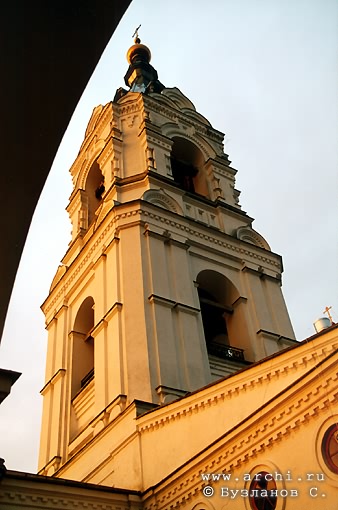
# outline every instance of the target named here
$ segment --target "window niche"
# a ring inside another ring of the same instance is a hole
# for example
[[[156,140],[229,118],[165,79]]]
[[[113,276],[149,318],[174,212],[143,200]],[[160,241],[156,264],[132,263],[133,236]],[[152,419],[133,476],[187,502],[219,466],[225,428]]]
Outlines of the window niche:
[[[198,292],[204,333],[208,354],[219,358],[237,361],[244,361],[244,356],[243,351],[240,347],[240,335],[239,318],[232,305],[240,295],[237,290],[230,280],[218,272],[211,270],[204,270],[197,276]]]
[[[94,326],[94,301],[92,297],[87,297],[81,305],[77,313],[74,324],[74,329],[72,333],[73,342],[72,357],[72,398],[92,380],[94,376],[94,339],[91,335],[91,332]]]
[[[183,189],[188,192],[199,194],[207,197],[209,195],[207,183],[204,172],[204,158],[202,153],[191,141],[178,137],[174,137],[170,161],[171,161],[172,174],[175,182]]]
[[[92,165],[89,171],[86,181],[85,187],[85,191],[87,196],[88,204],[88,228],[93,221],[95,217],[95,213],[102,200],[102,196],[105,190],[104,177],[96,160]]]

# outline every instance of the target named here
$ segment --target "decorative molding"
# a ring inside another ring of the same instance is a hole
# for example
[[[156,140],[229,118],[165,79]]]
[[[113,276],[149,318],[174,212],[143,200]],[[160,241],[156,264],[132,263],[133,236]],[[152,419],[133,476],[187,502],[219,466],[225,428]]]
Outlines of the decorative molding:
[[[161,92],[161,96],[164,96],[165,98],[169,98],[172,103],[174,103],[175,107],[181,110],[184,108],[196,112],[196,109],[193,103],[176,87],[167,87]],[[156,95],[156,99],[159,99],[158,95]],[[210,125],[210,123],[207,124]]]
[[[75,186],[78,179],[78,174],[82,171],[88,155],[87,152],[89,148],[93,143],[93,141],[95,145],[96,141],[95,138],[99,138],[103,131],[113,114],[113,110],[111,101],[104,106],[99,115],[94,128],[85,138],[80,148],[79,154],[78,156],[69,170],[72,176],[73,180],[73,185]]]
[[[276,267],[280,270],[280,265],[279,261],[272,260],[272,259],[252,252],[247,248],[245,249],[235,245],[222,241],[214,236],[206,234],[200,231],[195,230],[188,224],[184,224],[177,221],[166,219],[155,214],[150,212],[141,210],[140,213],[147,217],[157,220],[161,222],[165,222],[169,225],[177,228],[204,241],[208,241],[216,245],[230,250],[240,254],[249,256],[266,263]]]
[[[200,313],[200,309],[193,306],[192,306],[176,302],[173,308],[179,311],[182,311],[188,313],[192,315],[197,315]]]
[[[71,462],[74,457],[85,448],[89,441],[92,441],[100,432],[104,432],[106,426],[111,423],[126,409],[127,403],[127,396],[120,394],[111,401],[106,408],[99,412],[96,416],[92,416],[91,419],[71,440],[68,447],[68,461]],[[65,465],[64,463],[60,468],[61,470]]]
[[[31,508],[35,510],[41,509],[70,510],[78,510],[82,509],[95,510],[139,510],[144,509],[139,496],[135,494],[135,491],[130,491],[129,495],[126,491],[119,491],[110,488],[109,494],[107,490],[102,490],[101,487],[93,488],[92,486],[88,488],[82,484],[75,486],[76,482],[67,483],[66,489],[59,483],[54,483],[54,478],[48,477],[52,479],[46,484],[45,479],[41,480],[32,480],[27,488],[27,483],[31,480],[25,480],[23,486],[18,479],[15,486],[8,484],[6,479],[2,484],[2,489],[0,497],[0,506],[4,505],[4,508]],[[71,485],[75,488],[72,490]]]
[[[237,174],[237,170],[230,166],[231,161],[229,159],[228,155],[223,152],[221,155],[217,155],[215,158],[211,158],[205,163],[209,163],[209,165],[213,165],[218,173],[219,171],[222,175],[227,176],[227,173],[229,173],[229,177],[233,178]],[[223,175],[222,172],[223,172],[225,173]]]
[[[103,107],[102,105],[99,105],[94,108],[90,119],[87,125],[86,131],[85,134],[85,138],[87,138],[92,132],[95,128],[100,115],[102,113]]]
[[[169,387],[164,385],[159,385],[159,386],[155,388],[155,390],[159,396],[160,398],[160,402],[162,405],[177,399],[184,397],[188,392],[188,391],[176,388]]]
[[[194,110],[187,108],[182,108],[182,113],[186,114],[187,116],[200,123],[210,127],[212,128],[211,123],[202,115],[194,109]]]
[[[147,131],[147,141],[167,150],[167,151],[171,151],[172,147],[172,146],[174,142],[166,136],[162,134],[155,136],[151,136]]]
[[[105,164],[109,157],[113,154],[114,150],[114,138],[110,137],[108,141],[105,142],[105,145],[97,159],[98,161],[99,166],[102,168]],[[118,139],[118,141],[121,146],[122,141]]]
[[[256,335],[265,337],[269,337],[273,340],[277,342],[281,342],[283,341],[290,342],[293,344],[298,343],[297,341],[288,337],[282,336],[284,335],[277,334],[273,332],[262,329],[261,329],[256,332]]]
[[[281,274],[278,270],[278,272],[274,272],[271,274],[267,273],[264,268],[260,265],[253,266],[252,262],[250,265],[247,261],[242,261],[242,266],[241,271],[243,272],[247,272],[253,274],[257,276],[262,280],[269,279],[273,281],[281,282]]]
[[[170,122],[162,125],[162,131],[165,136],[170,138],[177,137],[183,138],[191,141],[194,145],[198,146],[202,153],[205,159],[209,159],[215,156],[216,151],[214,147],[206,138],[206,134],[199,133],[195,126],[188,126],[185,130],[184,127],[185,127],[182,123],[174,123]]]
[[[95,162],[100,156],[105,147],[105,141],[99,138],[96,142],[85,164],[81,169],[80,173],[79,173],[76,186],[81,189],[85,189],[87,178],[92,166]]]
[[[59,379],[63,378],[66,374],[66,369],[60,368],[51,378],[43,387],[40,391],[40,394],[43,395],[45,394],[47,389],[52,385],[55,385]]]
[[[60,264],[58,267],[58,268],[52,281],[49,291],[51,291],[63,276],[64,275],[68,268],[66,265]]]
[[[195,315],[199,313],[200,309],[193,306],[182,303],[177,302],[173,300],[160,296],[153,294],[151,294],[148,298],[148,299],[151,303],[158,304],[168,307],[172,309],[176,309],[180,311],[182,311]]]
[[[96,220],[95,218],[94,225],[94,231],[97,230],[97,229],[101,222],[102,222],[109,212],[115,205],[115,201],[112,199],[108,200],[104,200],[97,211]]]
[[[232,303],[232,307],[235,308],[241,304],[243,303],[247,303],[247,298],[245,296],[241,296],[239,297]]]
[[[150,303],[159,304],[172,309],[175,305],[176,304],[174,300],[153,294],[151,294],[148,298],[148,299]]]
[[[67,207],[66,208],[67,213],[68,212],[69,216],[72,216],[75,211],[84,204],[86,205],[88,200],[88,199],[84,190],[79,188],[75,189],[74,189],[70,199],[70,201]]]
[[[93,327],[91,331],[91,335],[95,338],[100,332],[103,328],[107,326],[109,321],[116,313],[121,312],[122,308],[122,303],[116,302],[115,302],[112,307],[108,310],[100,321]]]
[[[56,472],[60,465],[61,461],[61,457],[59,456],[54,456],[40,471],[39,473],[49,473],[51,469],[53,474]]]
[[[250,460],[271,447],[275,443],[280,442],[294,431],[299,430],[302,424],[308,422],[314,417],[319,418],[322,414],[323,410],[327,410],[336,399],[337,395],[333,387],[330,395],[327,387],[338,380],[338,376],[335,372],[335,378],[328,373],[326,378],[318,379],[315,374],[309,381],[308,374],[304,376],[308,378],[307,384],[313,386],[311,391],[306,392],[294,390],[294,385],[289,386],[288,391],[291,395],[284,395],[282,406],[274,406],[272,399],[267,405],[268,407],[264,415],[255,413],[244,422],[230,431],[211,446],[208,452],[202,451],[194,460],[190,461],[176,472],[144,494],[145,509],[155,508],[160,510],[168,508],[168,501],[172,509],[181,507],[186,498],[191,499],[198,493],[200,494],[205,483],[201,478],[201,473],[224,472],[229,472],[248,464]],[[321,389],[323,398],[321,402],[317,399]],[[300,385],[304,381],[299,381]]]
[[[165,90],[160,93],[153,93],[149,94],[150,96],[160,103],[170,108],[174,108],[176,110],[181,110],[180,106],[171,98],[166,94],[163,94],[163,92],[168,89],[163,89]]]
[[[144,193],[142,199],[148,202],[158,206],[163,207],[168,210],[180,215],[184,215],[182,209],[178,203],[169,195],[161,188],[157,190],[150,189]]]
[[[208,392],[203,400],[189,404],[187,403],[179,409],[175,410],[168,416],[154,417],[154,422],[149,422],[143,425],[139,425],[140,432],[145,432],[150,431],[155,428],[167,426],[172,421],[179,420],[215,405],[219,402],[228,401],[237,396],[240,392],[245,391],[258,385],[263,385],[267,383],[272,383],[273,379],[278,379],[282,376],[287,374],[291,371],[297,371],[299,366],[307,366],[308,362],[312,360],[318,363],[317,353],[312,353],[299,359],[295,362],[288,358],[288,363],[278,368],[273,369],[269,372],[260,373],[249,380],[245,380],[239,381],[237,385],[225,389],[223,384],[228,385],[228,380],[220,383],[219,391],[215,392],[215,387],[217,383],[212,387],[212,395]]]
[[[74,269],[72,267],[73,262],[66,274],[66,280],[55,296],[49,304],[44,307],[44,312],[46,315],[50,311],[61,296],[65,294],[68,288],[72,283],[78,276],[79,274],[85,267],[90,268],[92,263],[92,257],[95,252],[104,242],[107,236],[110,231],[115,225],[118,220],[122,215],[120,216],[115,216],[108,224],[103,231],[98,237],[86,254]],[[45,302],[45,304],[48,300],[48,297]]]
[[[193,126],[197,132],[201,135],[210,139],[217,143],[219,147],[219,153],[223,155],[222,143],[224,138],[224,134],[218,131],[209,125],[206,125],[199,120],[197,122],[196,118],[187,117],[186,113],[184,113],[176,109],[170,107],[158,102],[156,98],[152,98],[151,96],[144,96],[144,101],[148,108],[157,113],[162,115],[167,118],[172,122],[176,124],[187,125]]]
[[[271,249],[269,245],[266,241],[260,234],[250,227],[241,227],[236,230],[235,234],[238,239],[260,247],[266,250],[271,251]]]
[[[104,318],[107,322],[108,321],[117,313],[121,312],[123,306],[122,303],[118,302],[115,302],[112,307],[108,310],[104,316]]]
[[[175,218],[164,217],[139,207],[139,201],[133,204],[135,208],[119,214],[117,208],[114,208],[114,216],[104,228],[80,261],[77,266],[73,268],[71,264],[63,278],[59,281],[54,290],[55,294],[51,301],[46,300],[46,304],[43,309],[45,314],[49,312],[61,297],[65,295],[67,290],[73,282],[83,270],[91,265],[93,255],[98,248],[106,242],[107,237],[119,221],[129,218],[137,217],[137,221],[141,221],[142,217],[151,219],[155,221],[177,229],[185,234],[195,238],[196,240],[191,239],[188,243],[199,245],[202,243],[209,242],[219,249],[223,250],[226,249],[234,253],[240,256],[245,256],[250,257],[261,262],[277,268],[280,272],[280,258],[275,260],[269,256],[265,256],[237,245],[220,239],[220,235],[224,235],[222,232],[214,231],[209,228],[206,233],[202,230],[193,229],[189,221],[182,217],[178,216]],[[63,280],[65,280],[62,286],[55,292]]]
[[[144,98],[143,94],[134,93],[132,96],[129,92],[129,97],[125,96],[118,101],[117,106],[117,112],[120,117],[127,116],[141,111],[144,102]]]

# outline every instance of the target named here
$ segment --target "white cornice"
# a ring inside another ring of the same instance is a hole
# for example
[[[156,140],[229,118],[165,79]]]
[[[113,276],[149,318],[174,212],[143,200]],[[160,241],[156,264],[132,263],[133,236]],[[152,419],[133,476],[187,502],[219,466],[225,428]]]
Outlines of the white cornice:
[[[219,231],[214,231],[202,225],[195,223],[185,217],[166,211],[170,216],[165,216],[153,211],[150,204],[143,202],[140,208],[140,202],[137,201],[112,208],[90,239],[90,247],[88,241],[86,244],[56,285],[43,305],[43,310],[46,315],[53,308],[60,298],[65,296],[72,282],[79,277],[80,273],[86,271],[93,262],[96,252],[102,250],[102,246],[109,242],[109,237],[116,228],[127,228],[128,226],[125,221],[133,219],[133,223],[152,220],[161,224],[165,223],[167,228],[169,226],[190,237],[191,241],[197,246],[202,245],[207,249],[206,242],[221,250],[229,250],[230,254],[240,257],[247,256],[263,264],[267,264],[280,271],[280,257],[270,252],[263,253],[253,245],[242,246],[240,241]]]

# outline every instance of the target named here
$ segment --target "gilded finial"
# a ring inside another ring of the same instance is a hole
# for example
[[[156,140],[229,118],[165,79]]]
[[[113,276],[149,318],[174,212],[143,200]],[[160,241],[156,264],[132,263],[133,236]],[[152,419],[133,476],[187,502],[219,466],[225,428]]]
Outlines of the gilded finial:
[[[332,316],[330,312],[330,311],[332,307],[330,306],[331,307],[326,306],[325,311],[324,309],[323,314],[327,313],[329,319],[331,323],[332,326],[334,324]]]
[[[141,60],[145,62],[149,63],[151,59],[151,53],[148,47],[142,44],[138,34],[141,24],[134,31],[133,37],[135,37],[133,45],[129,49],[127,53],[127,60],[129,64],[137,60]]]
[[[140,29],[141,25],[141,23],[136,29],[132,37],[134,38],[134,42],[137,44],[140,44],[141,41],[138,34],[138,30]]]

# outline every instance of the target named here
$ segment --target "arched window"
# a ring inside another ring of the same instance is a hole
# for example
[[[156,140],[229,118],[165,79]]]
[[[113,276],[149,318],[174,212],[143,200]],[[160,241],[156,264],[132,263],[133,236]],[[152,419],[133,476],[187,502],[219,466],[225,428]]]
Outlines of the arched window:
[[[249,491],[250,499],[249,498],[251,509],[254,510],[273,510],[276,508],[277,500],[276,491],[277,487],[275,481],[270,473],[262,471],[255,475],[250,485]]]
[[[239,296],[238,291],[228,278],[215,271],[209,270],[205,270],[200,272],[197,278],[199,299],[205,339],[208,353],[222,359],[227,359],[235,361],[244,361],[244,356],[243,351],[240,347],[241,343],[238,320],[233,304]]]
[[[202,153],[191,141],[178,137],[174,137],[171,155],[171,164],[173,177],[176,183],[180,185],[180,187],[186,191],[199,194],[204,196],[208,196],[208,189],[207,184],[203,170],[204,162],[204,158]]]
[[[72,359],[72,397],[88,384],[88,383],[94,376],[94,340],[91,334],[91,332],[94,326],[94,301],[92,297],[87,297],[81,305],[77,313],[74,324],[74,328],[72,336],[73,340]]]
[[[322,454],[325,462],[327,466],[333,473],[338,474],[338,424],[332,424],[327,430],[324,435],[322,442]]]
[[[88,228],[95,217],[95,213],[102,199],[102,196],[105,190],[104,181],[104,177],[96,160],[91,167],[86,180],[85,189],[88,201]]]

